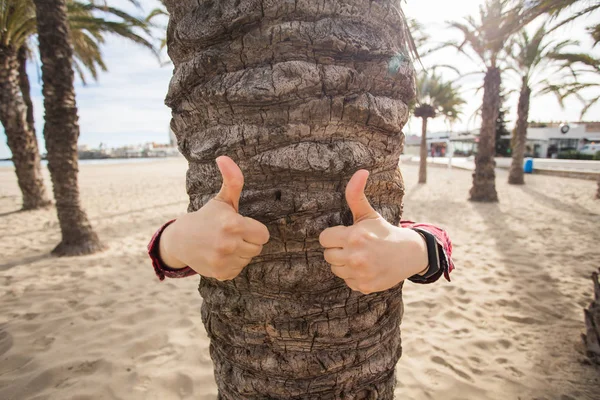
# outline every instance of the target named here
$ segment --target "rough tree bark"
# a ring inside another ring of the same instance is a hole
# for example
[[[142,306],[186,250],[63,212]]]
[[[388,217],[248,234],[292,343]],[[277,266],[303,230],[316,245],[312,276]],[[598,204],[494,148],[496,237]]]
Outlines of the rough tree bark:
[[[402,129],[408,118],[408,105],[414,96],[414,73],[401,32],[405,22],[399,11],[400,1],[330,0],[316,2],[307,0],[224,0],[220,1],[166,0],[171,17],[168,29],[168,49],[175,68],[166,102],[172,109],[172,128],[178,139],[179,148],[188,160],[187,188],[190,199],[189,211],[197,210],[217,193],[221,184],[214,159],[221,154],[234,158],[245,174],[245,189],[240,200],[240,213],[267,224],[272,238],[261,255],[233,281],[225,282],[202,278],[198,289],[203,298],[202,317],[211,342],[210,349],[221,400],[296,399],[392,399],[395,385],[395,366],[401,354],[400,323],[403,311],[400,284],[387,292],[365,295],[354,292],[331,273],[317,238],[325,227],[353,223],[343,195],[346,182],[357,169],[366,168],[372,172],[366,192],[375,208],[391,223],[399,224],[404,188],[398,164],[404,138]]]
[[[509,184],[524,184],[524,157],[527,133],[531,91],[530,87],[528,86],[526,78],[523,78],[523,82],[518,104],[518,112],[516,128],[515,128],[512,152],[512,162],[508,180]]]
[[[500,98],[501,73],[499,68],[493,67],[489,67],[484,80],[484,95],[482,107],[482,124],[479,138],[478,149],[475,159],[475,171],[473,175],[473,185],[470,191],[470,200],[480,202],[497,202],[498,198],[495,185],[495,127],[499,112]]]
[[[420,159],[419,178],[418,182],[424,184],[427,180],[427,159],[428,155],[427,142],[427,130],[428,118],[424,117],[422,119],[422,130],[420,150]]]
[[[44,136],[48,155],[48,167],[51,174],[56,205],[62,236],[62,240],[52,253],[59,256],[66,256],[90,254],[104,249],[93,229],[80,203],[78,184],[78,166],[77,143],[79,135],[79,128],[74,86],[74,73],[72,69],[73,52],[70,42],[70,36],[65,0],[34,0],[37,19],[39,47],[42,64],[42,74],[45,116]]]
[[[19,84],[24,102],[26,107],[26,112],[27,122],[31,130],[34,134],[37,146],[37,138],[35,135],[36,131],[34,121],[34,113],[33,104],[31,96],[31,90],[29,78],[26,70],[28,54],[28,47],[24,45],[19,48],[18,54],[19,68]]]
[[[596,198],[599,199],[600,199],[600,175],[598,178],[597,185],[597,189]]]
[[[586,347],[587,353],[591,360],[600,365],[600,283],[599,276],[600,270],[592,274],[592,278],[594,287],[594,299],[588,309],[584,310],[584,314],[586,326],[586,334],[581,335]]]
[[[0,119],[5,130],[8,146],[11,152],[19,187],[22,193],[23,199],[22,210],[29,210],[45,207],[51,204],[46,194],[42,174],[39,151],[35,134],[30,128],[27,122],[27,109],[19,86],[20,82],[18,53],[13,48],[0,46]]]

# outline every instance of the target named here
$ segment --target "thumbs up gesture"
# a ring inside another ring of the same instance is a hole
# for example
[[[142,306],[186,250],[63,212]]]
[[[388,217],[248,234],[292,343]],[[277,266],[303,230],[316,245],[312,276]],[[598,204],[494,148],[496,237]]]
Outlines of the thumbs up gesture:
[[[351,289],[367,294],[387,290],[409,277],[427,271],[428,259],[426,243],[420,234],[410,229],[393,226],[373,209],[364,193],[369,173],[365,170],[360,170],[353,175],[346,188],[345,197],[353,215],[354,223],[351,227],[339,226],[326,229],[320,235],[320,244],[325,248],[324,253],[325,260],[330,264],[334,274],[344,280]]]
[[[241,216],[238,212],[239,208],[239,200],[244,183],[243,173],[231,158],[223,156],[216,159],[223,181],[220,192],[198,211],[182,216],[164,230],[159,243],[159,251],[161,259],[167,266],[177,269],[188,266],[204,277],[216,278],[220,281],[234,279],[249,264],[253,257],[258,256],[269,239],[269,232],[265,225],[251,218]]]

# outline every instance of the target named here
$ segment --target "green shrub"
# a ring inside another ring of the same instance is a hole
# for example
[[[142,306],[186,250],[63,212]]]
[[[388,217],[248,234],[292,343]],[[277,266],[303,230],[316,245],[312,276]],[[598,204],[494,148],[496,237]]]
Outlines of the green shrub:
[[[587,154],[583,154],[578,152],[574,150],[568,150],[570,151],[559,152],[557,158],[562,159],[588,160],[600,159],[600,152],[597,152],[596,155]]]
[[[594,160],[600,160],[600,151],[596,152],[594,156]]]

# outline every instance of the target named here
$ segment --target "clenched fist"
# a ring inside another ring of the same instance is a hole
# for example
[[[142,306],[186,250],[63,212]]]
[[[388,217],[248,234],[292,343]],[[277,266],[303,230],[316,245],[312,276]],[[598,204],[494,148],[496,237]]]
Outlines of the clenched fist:
[[[344,280],[351,289],[367,294],[387,290],[409,277],[427,272],[428,258],[426,243],[419,233],[407,228],[398,227],[389,223],[373,209],[365,195],[364,191],[369,174],[367,170],[360,170],[354,174],[347,186],[345,196],[354,218],[354,223],[351,227],[339,226],[326,229],[321,234],[319,239],[321,244],[325,249],[324,254],[325,259],[331,266],[333,273]]]
[[[223,181],[222,186],[218,195],[196,212],[186,214],[167,227],[162,234],[159,244],[159,253],[162,260],[169,267],[179,269],[188,266],[202,276],[214,278],[222,281],[235,278],[250,262],[252,258],[258,256],[269,239],[269,232],[265,225],[251,218],[245,217],[239,214],[239,200],[244,183],[244,178],[241,170],[230,157],[223,156],[216,159]]]

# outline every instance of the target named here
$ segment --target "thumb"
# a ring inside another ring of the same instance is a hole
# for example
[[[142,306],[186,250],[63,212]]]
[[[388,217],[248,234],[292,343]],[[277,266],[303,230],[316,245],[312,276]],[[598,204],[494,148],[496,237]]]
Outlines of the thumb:
[[[353,176],[347,185],[345,193],[347,202],[353,215],[354,220],[354,224],[366,219],[375,219],[379,217],[379,215],[371,206],[364,192],[369,174],[368,170],[358,170]]]
[[[239,210],[239,201],[244,183],[244,177],[242,172],[238,165],[230,158],[226,156],[219,156],[216,160],[217,165],[221,173],[223,182],[220,191],[214,199],[215,200],[223,202],[232,206],[237,213]]]

